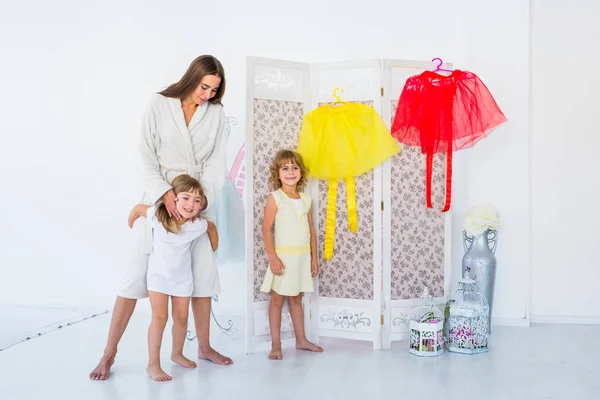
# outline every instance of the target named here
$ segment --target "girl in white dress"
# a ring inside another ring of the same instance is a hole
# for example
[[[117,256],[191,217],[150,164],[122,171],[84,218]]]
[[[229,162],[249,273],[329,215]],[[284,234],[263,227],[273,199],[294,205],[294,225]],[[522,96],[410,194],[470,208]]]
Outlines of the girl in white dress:
[[[272,341],[272,349],[268,359],[281,360],[282,354],[280,334],[282,309],[287,296],[289,299],[290,313],[295,333],[297,349],[323,352],[322,348],[308,341],[305,335],[302,302],[303,292],[310,292],[314,290],[313,279],[318,273],[318,266],[316,246],[316,238],[312,217],[310,196],[300,192],[307,183],[307,171],[299,154],[289,150],[281,150],[276,155],[270,169],[270,183],[275,191],[270,194],[267,200],[264,217],[263,235],[266,252],[269,258],[270,266],[267,270],[261,290],[265,292],[271,291],[271,298],[269,306],[269,322]],[[274,224],[274,238],[271,232]]]
[[[178,220],[169,213],[163,202],[158,206],[138,204],[131,211],[127,222],[131,228],[138,217],[145,216],[153,227],[153,250],[148,259],[147,285],[152,311],[152,319],[148,333],[149,362],[146,373],[156,381],[172,380],[161,368],[160,361],[160,351],[163,334],[168,317],[168,299],[171,298],[173,319],[172,335],[173,333],[172,361],[187,368],[194,368],[198,365],[182,355],[188,321],[188,311],[194,283],[192,272],[192,256],[191,247],[194,240],[207,232],[214,252],[218,244],[218,237],[214,224],[199,217],[199,213],[207,207],[207,202],[201,183],[191,176],[184,174],[177,177],[171,182],[176,196],[176,207],[182,219]]]

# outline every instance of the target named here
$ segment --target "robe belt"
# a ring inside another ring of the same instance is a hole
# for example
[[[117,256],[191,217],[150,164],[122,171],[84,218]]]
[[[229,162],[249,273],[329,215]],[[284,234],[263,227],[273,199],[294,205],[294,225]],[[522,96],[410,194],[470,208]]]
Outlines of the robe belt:
[[[173,171],[186,173],[192,177],[196,177],[196,173],[198,173],[200,178],[205,168],[205,162],[197,164],[198,163],[160,163],[160,166],[168,170],[172,170]]]

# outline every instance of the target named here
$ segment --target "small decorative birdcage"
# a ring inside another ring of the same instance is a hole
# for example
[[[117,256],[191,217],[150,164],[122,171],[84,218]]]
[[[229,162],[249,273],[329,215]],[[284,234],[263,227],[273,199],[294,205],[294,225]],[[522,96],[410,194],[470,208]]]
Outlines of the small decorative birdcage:
[[[433,304],[433,298],[429,293],[426,286],[421,299],[421,305],[412,312],[409,325],[410,334],[409,353],[419,356],[437,356],[443,352],[443,323],[444,319],[441,311]]]
[[[488,352],[489,318],[489,308],[488,303],[485,297],[477,291],[475,279],[461,279],[457,290],[451,293],[447,301],[444,314],[445,318],[444,332],[445,346],[448,351],[469,354]]]

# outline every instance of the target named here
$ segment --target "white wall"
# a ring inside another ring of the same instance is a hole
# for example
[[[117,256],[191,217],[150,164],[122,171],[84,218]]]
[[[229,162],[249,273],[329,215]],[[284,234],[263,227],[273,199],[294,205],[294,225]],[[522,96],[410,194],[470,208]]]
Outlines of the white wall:
[[[533,0],[532,5],[532,77],[531,82],[532,104],[531,164],[532,236],[531,304],[532,320],[554,322],[600,322],[600,302],[597,296],[597,287],[600,280],[600,241],[598,237],[600,193],[600,161],[598,154],[600,135],[598,116],[600,109],[600,54],[598,50],[600,3],[592,0],[581,0],[569,3],[557,0]]]
[[[481,1],[483,2],[467,1],[468,6],[463,11],[463,30],[459,39],[461,66],[478,73],[493,94],[508,120],[484,140],[468,151],[466,178],[468,189],[467,204],[490,203],[496,206],[503,221],[496,255],[498,263],[493,317],[499,323],[521,325],[527,325],[529,317],[528,303],[530,255],[529,242],[529,45],[529,5],[527,1],[505,2]],[[456,225],[462,222],[462,216]]]
[[[0,205],[5,212],[0,224],[0,303],[111,305],[128,256],[129,233],[124,221],[129,208],[141,195],[133,163],[142,111],[150,94],[178,79],[195,55],[213,53],[227,67],[228,89],[225,100],[227,114],[245,121],[245,56],[250,55],[308,62],[380,58],[425,60],[440,56],[458,68],[474,70],[485,81],[510,121],[470,151],[457,155],[454,202],[454,268],[460,271],[462,213],[471,202],[487,201],[497,205],[505,221],[498,252],[499,266],[495,316],[517,324],[527,313],[529,252],[528,177],[529,13],[527,1],[507,0],[500,2],[467,0],[447,1],[306,1],[302,3],[222,0],[208,4],[194,1],[119,2],[108,0],[94,7],[72,0],[49,3],[25,1],[3,7],[0,17],[0,39],[3,61],[0,65],[2,127]],[[243,311],[243,272],[232,269],[225,274],[223,301]],[[245,134],[241,125],[232,139],[231,148],[237,150]]]

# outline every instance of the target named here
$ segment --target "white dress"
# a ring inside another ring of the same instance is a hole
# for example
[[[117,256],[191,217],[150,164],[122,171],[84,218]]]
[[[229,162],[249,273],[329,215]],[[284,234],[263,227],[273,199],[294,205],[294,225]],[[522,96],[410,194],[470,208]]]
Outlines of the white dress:
[[[300,193],[300,199],[291,199],[280,189],[271,193],[275,201],[277,208],[274,224],[274,235],[275,253],[284,266],[283,275],[277,276],[272,273],[270,266],[268,267],[260,290],[267,293],[272,290],[282,296],[297,296],[300,292],[314,292],[314,284],[311,272],[310,229],[308,219],[308,213],[311,207],[311,198],[304,193]]]
[[[153,242],[153,251],[148,258],[147,283],[147,290],[162,293],[173,296],[188,297],[192,295],[194,287],[194,281],[192,273],[192,258],[191,247],[194,240],[206,233],[208,225],[205,219],[198,219],[193,222],[189,221],[182,225],[179,233],[168,232],[155,216],[156,207],[150,207],[147,212],[147,218],[150,222],[154,231]]]

